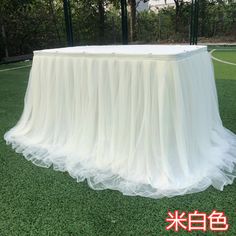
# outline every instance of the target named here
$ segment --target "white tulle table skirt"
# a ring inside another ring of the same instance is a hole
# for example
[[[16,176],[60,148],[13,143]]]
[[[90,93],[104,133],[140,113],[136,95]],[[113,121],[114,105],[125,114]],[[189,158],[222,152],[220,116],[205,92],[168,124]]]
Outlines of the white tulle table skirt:
[[[79,47],[38,51],[34,52],[33,62],[26,94],[23,114],[16,126],[5,134],[5,139],[18,153],[22,153],[26,158],[38,166],[47,167],[53,166],[55,170],[66,171],[79,182],[86,179],[90,187],[94,189],[113,189],[118,190],[127,195],[138,195],[155,198],[166,197],[201,191],[212,185],[216,188],[222,190],[224,185],[231,184],[235,176],[236,148],[236,136],[231,132],[223,127],[219,114],[217,96],[211,59],[205,47],[187,46],[115,46],[111,47]]]

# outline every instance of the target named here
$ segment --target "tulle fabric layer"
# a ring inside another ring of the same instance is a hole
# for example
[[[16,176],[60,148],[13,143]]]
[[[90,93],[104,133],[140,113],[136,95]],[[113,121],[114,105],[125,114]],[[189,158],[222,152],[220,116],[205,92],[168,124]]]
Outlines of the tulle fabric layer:
[[[235,176],[236,150],[236,135],[223,127],[219,114],[217,96],[211,60],[207,52],[202,52],[183,59],[161,60],[149,58],[109,57],[104,56],[98,57],[80,55],[71,57],[67,55],[35,55],[25,98],[24,111],[17,125],[6,133],[4,138],[18,153],[22,153],[26,159],[41,167],[49,167],[53,165],[54,170],[66,171],[79,182],[86,179],[90,187],[97,190],[106,189],[118,190],[126,195],[137,195],[154,198],[169,197],[202,191],[211,185],[220,190],[226,185],[232,183]]]

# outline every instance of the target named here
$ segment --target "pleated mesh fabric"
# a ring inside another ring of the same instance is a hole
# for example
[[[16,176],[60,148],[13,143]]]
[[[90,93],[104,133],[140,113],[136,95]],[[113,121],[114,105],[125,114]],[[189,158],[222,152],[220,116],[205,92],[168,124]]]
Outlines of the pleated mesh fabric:
[[[26,94],[23,114],[16,126],[6,133],[4,138],[18,153],[22,153],[26,159],[41,167],[48,167],[53,166],[54,170],[66,171],[79,182],[86,179],[90,187],[97,190],[106,189],[120,190],[124,195],[137,195],[154,198],[169,197],[202,191],[211,185],[218,189],[223,190],[224,185],[231,184],[235,176],[236,148],[236,135],[223,127],[219,114],[217,96],[211,59],[206,49],[187,56],[171,57],[136,56],[109,54],[97,55],[80,53],[71,55],[70,53],[35,53]]]

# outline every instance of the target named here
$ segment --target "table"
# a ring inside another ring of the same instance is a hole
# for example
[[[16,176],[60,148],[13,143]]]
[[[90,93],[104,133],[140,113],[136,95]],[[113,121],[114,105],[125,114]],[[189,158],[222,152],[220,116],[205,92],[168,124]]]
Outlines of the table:
[[[26,159],[41,167],[48,167],[52,165],[55,170],[66,171],[79,182],[86,179],[90,187],[97,190],[106,189],[118,190],[126,195],[137,195],[154,198],[169,197],[202,191],[211,185],[218,189],[223,190],[224,185],[231,184],[235,176],[236,148],[236,135],[223,126],[219,113],[213,68],[210,56],[205,46],[131,45],[133,46],[86,46],[35,51],[29,80],[24,103],[24,110],[21,117],[16,126],[6,133],[4,138],[18,153],[22,153]]]

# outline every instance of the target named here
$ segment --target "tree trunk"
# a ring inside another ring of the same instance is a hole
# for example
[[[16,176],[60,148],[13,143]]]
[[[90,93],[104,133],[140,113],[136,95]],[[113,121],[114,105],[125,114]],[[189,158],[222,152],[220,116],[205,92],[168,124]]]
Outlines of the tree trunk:
[[[203,37],[205,36],[205,32],[207,19],[206,11],[207,7],[207,3],[206,0],[204,0],[200,1],[200,3],[202,5],[199,6],[200,10],[201,27],[201,36]]]
[[[179,17],[180,5],[179,0],[174,0],[175,4],[175,33],[179,32],[178,31]]]
[[[55,28],[59,43],[61,43],[61,39],[59,31],[57,25],[57,23],[54,10],[53,4],[53,0],[49,0],[50,11],[52,16],[52,18]]]
[[[130,21],[130,39],[131,41],[135,41],[136,39],[136,0],[129,0],[128,2],[130,6],[130,16],[131,14]]]
[[[3,23],[1,26],[2,35],[4,43],[5,55],[5,57],[9,57],[8,49],[7,44],[7,40],[5,30]]]
[[[104,0],[98,0],[99,17],[99,40],[100,44],[104,44],[104,39],[105,41],[104,37],[105,27],[105,13],[104,4]]]

